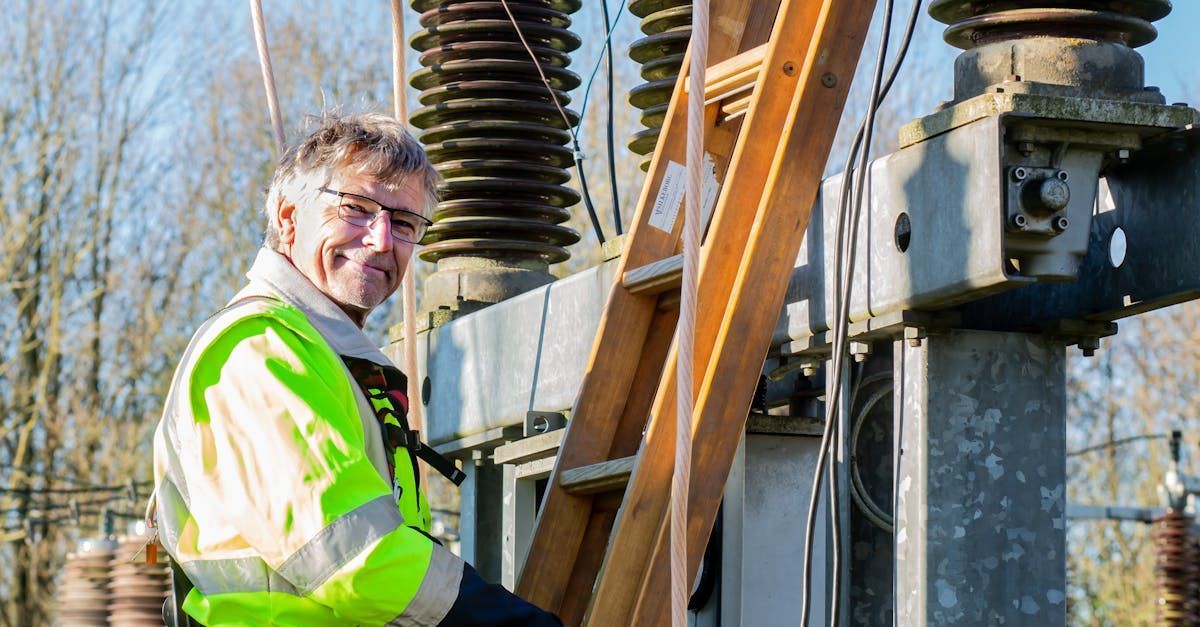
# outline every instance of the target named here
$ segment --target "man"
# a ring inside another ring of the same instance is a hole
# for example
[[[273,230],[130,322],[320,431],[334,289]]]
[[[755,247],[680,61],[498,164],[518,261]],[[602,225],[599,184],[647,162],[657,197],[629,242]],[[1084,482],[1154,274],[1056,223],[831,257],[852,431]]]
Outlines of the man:
[[[405,380],[360,329],[369,313],[398,288],[414,247],[429,224],[439,178],[418,143],[394,120],[380,114],[321,118],[315,130],[283,156],[267,193],[265,244],[248,274],[249,284],[196,332],[177,370],[155,438],[156,516],[161,541],[194,586],[182,606],[191,617],[209,625],[559,625],[559,620],[492,584],[429,536],[429,508],[417,477],[418,458],[432,461],[447,475],[458,471],[421,445],[406,423]]]

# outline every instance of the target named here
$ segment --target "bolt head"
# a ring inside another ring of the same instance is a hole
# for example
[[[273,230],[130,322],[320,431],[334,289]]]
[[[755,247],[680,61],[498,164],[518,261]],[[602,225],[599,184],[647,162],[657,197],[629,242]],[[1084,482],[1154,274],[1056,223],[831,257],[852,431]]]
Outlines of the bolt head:
[[[1065,182],[1057,178],[1048,178],[1039,183],[1037,201],[1046,210],[1052,212],[1058,211],[1066,207],[1070,199],[1070,188]]]

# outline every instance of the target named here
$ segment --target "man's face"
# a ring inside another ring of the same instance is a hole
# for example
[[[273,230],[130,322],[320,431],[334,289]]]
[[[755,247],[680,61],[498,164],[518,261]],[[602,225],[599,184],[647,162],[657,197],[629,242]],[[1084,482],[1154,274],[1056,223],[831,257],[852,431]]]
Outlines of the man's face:
[[[361,327],[370,311],[381,303],[397,289],[409,262],[414,245],[392,237],[387,220],[379,219],[368,226],[354,226],[338,217],[339,196],[330,193],[317,192],[292,205],[288,198],[280,210],[280,235],[282,251],[311,283],[338,305]],[[387,207],[407,209],[419,213],[425,196],[416,177],[390,192],[382,183],[361,175],[336,175],[326,188],[367,197]]]

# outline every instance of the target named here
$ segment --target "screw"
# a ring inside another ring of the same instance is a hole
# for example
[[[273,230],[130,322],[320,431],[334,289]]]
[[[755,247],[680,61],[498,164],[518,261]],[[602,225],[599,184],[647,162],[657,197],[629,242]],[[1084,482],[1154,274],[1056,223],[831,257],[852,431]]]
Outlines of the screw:
[[[821,75],[820,80],[823,86],[829,88],[834,88],[837,84],[837,76],[830,72],[826,72]]]
[[[1027,157],[1031,155],[1035,150],[1035,146],[1033,142],[1026,141],[1022,141],[1017,143],[1017,149],[1022,155]]]
[[[1016,167],[1012,172],[1013,179],[1017,181],[1022,181],[1027,177],[1028,173],[1026,169],[1022,167]]]
[[[782,69],[785,75],[791,76],[796,73],[796,67],[793,61],[788,61],[783,64]]]

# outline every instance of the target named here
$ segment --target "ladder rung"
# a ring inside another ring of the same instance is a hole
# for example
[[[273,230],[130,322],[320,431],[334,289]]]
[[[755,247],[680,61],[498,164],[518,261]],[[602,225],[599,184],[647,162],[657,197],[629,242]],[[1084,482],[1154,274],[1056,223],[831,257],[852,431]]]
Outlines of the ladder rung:
[[[633,294],[651,295],[679,289],[681,282],[683,263],[682,253],[624,272],[621,284]]]
[[[562,471],[559,483],[567,493],[575,495],[584,495],[615,491],[623,489],[627,484],[636,462],[636,455],[602,462]]]
[[[751,94],[747,94],[736,99],[729,100],[721,105],[721,110],[724,115],[724,120],[727,121],[732,119],[747,112],[751,98]]]
[[[752,89],[755,83],[762,63],[766,56],[767,45],[763,44],[707,68],[705,76],[705,103],[709,104]]]

